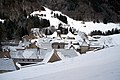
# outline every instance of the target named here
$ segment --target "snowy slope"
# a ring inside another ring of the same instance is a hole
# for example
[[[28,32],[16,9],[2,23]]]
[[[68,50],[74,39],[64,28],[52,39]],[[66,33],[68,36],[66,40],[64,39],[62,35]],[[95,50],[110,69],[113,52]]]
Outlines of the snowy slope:
[[[105,36],[101,36],[101,37],[98,41],[100,45],[109,46],[107,47],[111,46],[120,45],[120,34],[114,34],[116,35]]]
[[[87,34],[89,34],[91,31],[96,30],[100,30],[104,32],[110,30],[114,29],[112,28],[116,28],[120,29],[120,24],[110,23],[107,24],[101,23],[86,22],[85,23],[84,25],[82,21],[78,21],[74,20],[71,18],[70,18],[66,15],[65,15],[58,11],[53,11],[45,7],[44,7],[46,11],[40,11],[42,12],[38,11],[34,11],[34,12],[29,15],[31,15],[35,16],[36,15],[41,15],[42,14],[47,16],[37,16],[41,19],[42,17],[42,19],[46,19],[50,21],[50,26],[55,26],[56,29],[58,29],[58,25],[61,23],[63,26],[64,27],[74,27],[76,29],[86,33]],[[68,24],[66,24],[64,23],[54,16],[54,14],[58,14],[58,15],[62,14],[62,15],[67,17]]]
[[[61,14],[61,12],[57,11],[53,11],[45,7],[44,7],[46,11],[35,11],[29,15],[34,16],[38,16],[40,20],[41,19],[46,19],[50,21],[50,26],[54,26],[57,30],[58,28],[58,26],[61,22],[64,26],[66,24],[64,23],[54,16],[54,12],[55,13]],[[53,12],[53,13],[52,14],[52,12]],[[44,16],[41,16],[42,15]]]
[[[24,68],[20,70],[12,72],[1,74],[0,75],[0,80],[62,80],[60,79],[65,80],[120,80],[120,53],[119,55],[120,50],[120,46],[114,46],[116,47],[107,48],[100,51],[92,52],[88,52],[87,54],[81,55],[77,57],[70,59],[62,61],[59,61],[54,63],[43,65],[37,65],[32,67]]]
[[[86,33],[87,34],[88,34],[92,31],[95,30],[99,30],[104,32],[110,30],[112,30],[114,28],[115,29],[116,28],[120,29],[120,24],[110,23],[106,24],[102,23],[97,23],[89,22],[85,22],[85,24],[80,24],[80,21],[78,21],[78,23],[77,21],[75,25],[76,29],[80,29],[79,30]]]

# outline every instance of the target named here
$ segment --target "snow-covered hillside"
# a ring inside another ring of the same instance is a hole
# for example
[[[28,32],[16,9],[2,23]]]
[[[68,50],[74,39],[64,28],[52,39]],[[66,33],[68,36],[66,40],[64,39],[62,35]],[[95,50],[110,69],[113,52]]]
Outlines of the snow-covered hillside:
[[[110,23],[107,24],[101,23],[85,22],[84,21],[84,25],[82,21],[78,21],[74,20],[71,18],[70,18],[66,15],[65,15],[62,13],[58,11],[54,11],[49,9],[45,7],[44,6],[45,10],[46,11],[35,11],[29,15],[37,16],[41,19],[46,19],[50,21],[50,26],[54,26],[57,30],[58,29],[58,25],[61,23],[63,26],[64,27],[74,27],[76,29],[86,33],[87,34],[94,30],[99,30],[104,32],[108,30],[113,30],[111,29],[116,28],[120,29],[120,24]],[[69,23],[66,24],[58,19],[55,15],[56,14],[60,15],[60,14],[67,17],[67,22]]]
[[[111,46],[120,45],[120,34],[114,34],[116,35],[105,36],[101,36],[101,38],[99,40],[100,45],[109,46],[107,47]]]
[[[113,34],[115,35],[103,36],[99,36],[101,37],[97,40],[99,41],[95,41],[91,42],[91,45],[96,45],[97,46],[98,45],[102,47],[111,47],[115,46],[120,45],[120,34]]]
[[[76,23],[75,27],[81,31],[87,33],[85,34],[89,34],[91,31],[95,30],[99,30],[103,32],[117,28],[120,29],[120,24],[110,23],[106,24],[102,23],[97,23],[89,22],[85,22],[85,24],[80,24],[78,23],[80,22]]]
[[[41,65],[37,64],[33,66],[25,68],[23,68],[20,70],[12,72],[1,74],[0,75],[0,80],[62,80],[60,79],[65,80],[120,80],[120,53],[119,55],[120,50],[120,46],[119,42],[120,38],[120,34],[117,35],[109,36],[110,37],[118,43],[118,44],[112,47],[110,47],[97,51],[91,51],[73,58],[59,61],[54,63],[44,64],[46,65]],[[106,39],[105,37],[104,39]]]

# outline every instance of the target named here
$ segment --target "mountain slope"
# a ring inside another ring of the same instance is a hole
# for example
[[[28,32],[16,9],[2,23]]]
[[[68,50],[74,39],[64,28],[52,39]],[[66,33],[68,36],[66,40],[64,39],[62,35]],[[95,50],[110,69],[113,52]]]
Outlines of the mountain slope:
[[[13,20],[16,19],[25,13],[26,14],[28,15],[29,14],[33,11],[38,10],[40,10],[40,6],[42,5],[47,7],[53,10],[57,10],[62,12],[70,17],[75,19],[78,20],[90,21],[94,20],[98,21],[97,20],[101,21],[106,20],[109,22],[110,21],[115,22],[119,22],[120,20],[120,1],[118,0],[8,0],[10,1],[6,0],[1,0],[0,3],[0,18],[8,18]]]
[[[105,20],[109,22],[109,21],[112,22],[110,21],[115,22],[119,22],[120,18],[120,1],[118,0],[58,0],[60,1],[54,0],[46,0],[45,4],[44,1],[40,1],[41,4],[53,10],[57,10],[62,12],[70,17],[71,17],[77,20],[82,20],[89,21],[96,20],[94,21],[100,20],[98,21],[103,21]]]
[[[35,11],[30,14],[32,16],[38,16],[41,21],[41,19],[45,19],[49,20],[50,24],[50,26],[55,27],[57,29],[60,27],[68,28],[72,27],[76,29],[86,33],[87,34],[91,34],[89,33],[95,30],[99,30],[103,32],[117,28],[118,29],[120,29],[120,25],[119,24],[111,23],[105,24],[101,22],[99,23],[87,22],[77,21],[69,17],[61,12],[57,11],[54,11],[43,6],[44,10],[45,11]],[[61,24],[61,26],[58,25]]]
[[[81,31],[85,32],[85,29],[87,29],[92,30],[97,28],[93,28],[92,25],[94,26],[94,27],[98,25],[93,25],[85,24],[86,28],[81,28],[81,26],[84,26],[84,24],[81,24],[81,21],[74,21],[73,19],[79,20],[88,21],[92,21],[96,22],[96,20],[99,24],[99,21],[106,23],[109,22],[119,22],[119,10],[120,12],[119,4],[120,2],[117,0],[111,0],[113,1],[105,0],[8,0],[0,0],[0,19],[5,21],[4,22],[3,24],[0,20],[0,31],[1,33],[0,38],[1,36],[0,41],[2,41],[14,39],[21,39],[21,37],[30,33],[30,29],[35,27],[40,28],[47,27],[49,26],[49,22],[47,20],[39,21],[38,17],[34,18],[35,17],[32,17],[28,19],[27,16],[29,16],[32,12],[36,11],[40,11],[43,10],[42,5],[51,9],[52,10],[56,11],[57,10],[61,11],[62,13],[72,18],[74,18],[72,19],[69,18],[68,25],[70,25],[70,27],[77,27],[78,30],[80,28]],[[53,26],[58,26],[60,21],[59,21],[55,19],[51,19],[50,21],[52,22],[57,21],[54,23],[59,23]],[[62,21],[63,22],[67,23],[67,21],[65,17],[64,17]],[[95,7],[98,5],[100,7]],[[105,24],[103,27],[106,26]],[[102,28],[100,27],[99,27],[100,29]],[[60,16],[59,19],[60,20]],[[47,25],[46,23],[47,21]],[[43,23],[45,24],[42,24]],[[118,27],[118,24],[117,25]],[[111,30],[111,27],[110,28]]]

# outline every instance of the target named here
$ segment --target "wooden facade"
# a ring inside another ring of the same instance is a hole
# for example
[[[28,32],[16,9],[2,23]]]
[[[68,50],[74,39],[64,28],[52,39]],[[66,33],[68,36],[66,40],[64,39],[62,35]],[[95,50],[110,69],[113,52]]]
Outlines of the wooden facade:
[[[61,59],[58,55],[57,53],[53,53],[53,54],[49,60],[48,62],[53,62],[61,60]]]
[[[87,53],[85,52],[89,51],[89,46],[80,46],[80,53],[82,54],[83,53]]]

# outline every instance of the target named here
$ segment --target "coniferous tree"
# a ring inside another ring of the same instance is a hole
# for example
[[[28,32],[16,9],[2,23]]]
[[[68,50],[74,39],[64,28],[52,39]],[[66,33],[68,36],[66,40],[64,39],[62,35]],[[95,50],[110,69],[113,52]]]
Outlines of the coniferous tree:
[[[70,26],[69,30],[72,34],[72,28]]]
[[[48,35],[48,31],[49,30],[45,29],[45,35]]]

